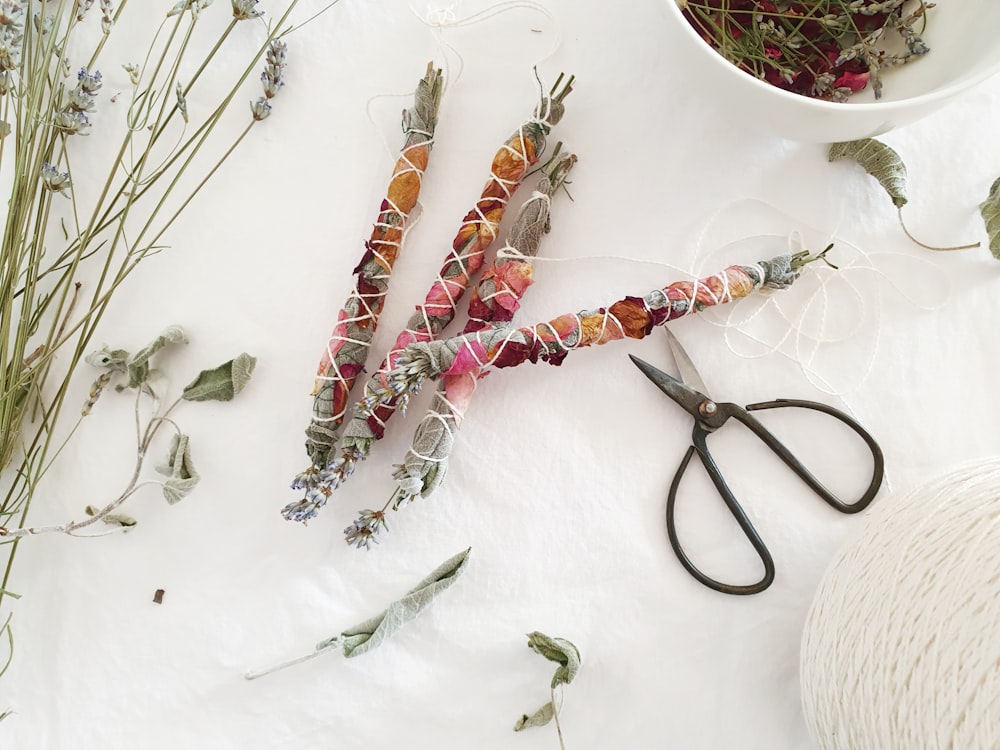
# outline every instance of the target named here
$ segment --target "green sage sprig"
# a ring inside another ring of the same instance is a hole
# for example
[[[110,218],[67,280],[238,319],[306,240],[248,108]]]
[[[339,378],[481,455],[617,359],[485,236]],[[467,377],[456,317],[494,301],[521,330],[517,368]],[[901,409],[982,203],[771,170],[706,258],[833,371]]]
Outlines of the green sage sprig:
[[[62,422],[72,379],[88,350],[115,293],[149,257],[165,249],[170,229],[249,133],[259,129],[283,85],[289,34],[338,2],[332,0],[300,24],[290,23],[300,0],[289,0],[272,19],[255,0],[232,0],[229,5],[205,0],[149,2],[102,0],[91,14],[92,0],[3,0],[0,6],[0,177],[8,187],[0,249],[0,525],[9,532],[0,542],[0,610],[2,614],[18,543],[40,479],[64,447]],[[213,92],[206,91],[207,72],[247,34],[260,41],[228,81],[212,81]],[[149,41],[138,45],[137,61],[108,59],[107,42],[130,16]],[[123,67],[129,78],[124,91],[108,98],[104,74]],[[234,139],[219,125],[227,116],[244,117],[245,127]],[[258,75],[264,90],[246,107],[245,93]],[[94,402],[112,376],[106,372],[91,389]],[[0,617],[0,635],[12,642],[9,618]],[[216,26],[210,14],[230,15]],[[219,30],[204,34],[206,20]],[[115,119],[124,119],[125,128],[113,127]]]
[[[113,389],[120,393],[133,391],[136,432],[136,455],[133,472],[122,494],[102,507],[88,505],[85,509],[86,519],[41,527],[0,528],[0,537],[15,539],[49,533],[60,533],[80,537],[80,531],[100,521],[124,529],[136,526],[135,519],[116,512],[121,505],[144,486],[158,485],[169,504],[177,503],[192,491],[201,477],[192,465],[190,437],[183,433],[173,418],[174,410],[184,401],[229,401],[247,385],[256,363],[256,359],[245,353],[211,370],[204,370],[166,407],[161,383],[164,379],[161,369],[153,367],[153,357],[166,348],[188,342],[181,327],[171,326],[134,355],[123,349],[104,348],[89,355],[86,361],[102,371],[93,384],[73,432],[90,416],[101,396],[116,379],[122,380]],[[164,425],[174,430],[167,459],[155,468],[165,479],[142,479],[143,470],[153,442]],[[142,405],[144,400],[151,404],[150,415],[144,419]]]

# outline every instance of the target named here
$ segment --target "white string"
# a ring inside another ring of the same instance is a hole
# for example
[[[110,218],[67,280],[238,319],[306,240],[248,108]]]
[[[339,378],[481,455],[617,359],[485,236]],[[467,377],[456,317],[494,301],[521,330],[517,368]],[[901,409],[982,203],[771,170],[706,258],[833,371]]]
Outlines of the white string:
[[[1000,613],[1000,459],[991,458],[969,463],[906,492],[883,497],[873,505],[854,537],[838,552],[821,581],[805,623],[800,662],[804,715],[815,745],[822,750],[846,750],[850,748],[1000,748],[1000,724],[996,720],[996,707],[1000,699],[1000,652],[995,635]]]
[[[507,0],[461,18],[457,17],[455,9],[461,2],[453,3],[445,7],[431,7],[430,3],[423,14],[411,4],[410,10],[419,21],[432,29],[435,40],[441,50],[444,61],[442,66],[446,74],[446,80],[451,83],[458,83],[464,70],[464,58],[455,46],[445,40],[444,31],[450,29],[457,29],[482,23],[506,12],[517,9],[528,9],[539,13],[552,21],[555,38],[548,52],[532,63],[531,68],[536,68],[555,55],[561,45],[562,29],[557,17],[549,8],[533,0]],[[457,61],[457,70],[452,74],[449,51]]]
[[[771,295],[757,295],[757,300],[734,308],[706,310],[703,319],[710,324],[724,329],[727,346],[735,356],[748,359],[777,354],[795,363],[806,380],[820,391],[841,398],[861,387],[873,371],[882,336],[881,323],[886,288],[906,303],[921,311],[930,311],[948,304],[952,293],[938,265],[924,256],[895,252],[871,252],[839,236],[839,222],[831,231],[810,227],[763,201],[746,199],[718,209],[703,225],[694,250],[693,265],[705,264],[712,257],[755,239],[785,239],[791,253],[803,248],[802,233],[826,239],[821,245],[832,243],[831,262],[837,263],[838,271],[814,263],[792,291]],[[732,215],[742,208],[752,210],[756,217],[770,212],[773,221],[800,229],[786,234],[759,234],[741,237],[720,245],[708,239],[714,226],[734,226]],[[898,259],[927,269],[926,277],[943,287],[939,297],[914,296],[878,264],[885,259]],[[819,356],[831,345],[848,341],[867,344],[862,365],[847,372],[844,368],[823,367]],[[783,329],[768,341],[754,333],[754,322],[763,324],[765,320],[782,324]],[[853,327],[838,333],[831,329],[846,319],[845,312],[854,312]],[[871,294],[862,293],[861,284],[867,282],[874,288]],[[740,343],[754,343],[753,352]],[[802,290],[812,288],[806,298],[802,299]],[[838,316],[830,316],[830,310],[837,310]],[[794,316],[786,309],[798,309]],[[848,373],[853,379],[845,382]]]
[[[652,265],[670,269],[695,281],[702,275],[697,268],[718,265],[717,255],[731,257],[737,247],[745,256],[746,246],[754,242],[780,240],[791,254],[804,249],[803,233],[826,239],[817,246],[833,243],[832,259],[839,269],[826,268],[817,261],[806,268],[801,279],[789,290],[771,294],[767,288],[739,306],[706,308],[699,316],[709,324],[723,329],[726,345],[735,356],[749,360],[776,354],[794,362],[810,385],[831,396],[842,397],[861,387],[873,371],[882,336],[881,323],[886,289],[919,311],[932,311],[948,305],[952,294],[949,282],[938,265],[922,254],[868,251],[831,230],[816,229],[762,201],[747,198],[717,210],[706,220],[697,236],[687,267],[650,259],[610,255],[538,258],[541,263],[579,263],[585,261],[610,261]],[[739,226],[730,216],[741,208],[752,208],[756,216],[763,214],[762,207],[773,214],[772,221],[799,228],[789,232],[747,234],[719,244],[709,238],[713,226]],[[824,367],[820,357],[831,345],[857,340],[867,346],[862,364],[850,372],[853,379],[846,383],[842,369]],[[883,266],[886,261],[902,261],[912,267],[927,269],[920,275],[934,282],[937,295],[915,294],[897,282]],[[504,247],[500,254],[513,258],[517,254]],[[866,283],[873,288],[871,294],[864,293],[860,286]],[[772,331],[767,338],[756,331],[762,327]]]

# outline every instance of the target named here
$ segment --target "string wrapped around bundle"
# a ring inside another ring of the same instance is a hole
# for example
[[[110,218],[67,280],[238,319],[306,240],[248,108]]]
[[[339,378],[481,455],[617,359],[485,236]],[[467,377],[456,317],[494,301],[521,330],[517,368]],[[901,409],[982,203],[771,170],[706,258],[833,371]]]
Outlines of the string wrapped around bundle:
[[[642,339],[658,326],[712,306],[723,304],[745,297],[758,288],[785,288],[792,284],[805,264],[823,256],[802,252],[794,255],[786,254],[748,266],[734,265],[717,274],[698,280],[676,282],[640,297],[628,296],[606,307],[563,315],[543,323],[514,329],[501,325],[490,325],[449,339],[410,345],[398,359],[396,369],[388,375],[387,385],[379,395],[405,406],[410,394],[417,392],[425,380],[443,378],[448,381],[473,372],[477,378],[489,370],[513,367],[525,363],[545,362],[559,366],[571,351],[625,338]],[[458,421],[450,409],[435,420],[424,420],[418,429],[410,451],[394,473],[398,489],[393,501],[396,506],[418,495],[427,497],[444,479]]]

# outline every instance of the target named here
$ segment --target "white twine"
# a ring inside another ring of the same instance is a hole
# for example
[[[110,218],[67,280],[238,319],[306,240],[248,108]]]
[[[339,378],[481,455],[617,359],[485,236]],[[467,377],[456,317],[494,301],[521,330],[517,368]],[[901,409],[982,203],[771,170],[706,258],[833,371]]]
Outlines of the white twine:
[[[447,82],[454,83],[461,79],[465,64],[463,56],[455,46],[445,40],[443,31],[477,25],[511,10],[526,9],[536,12],[545,17],[553,24],[554,38],[547,53],[533,62],[530,68],[535,69],[555,55],[561,45],[562,35],[561,25],[554,12],[541,3],[533,0],[505,0],[461,18],[456,14],[456,8],[461,2],[451,3],[444,7],[438,7],[429,3],[424,13],[411,5],[411,11],[423,24],[432,29],[435,40],[442,52]],[[454,56],[457,62],[457,69],[453,72],[450,57]]]
[[[1000,747],[1000,591],[1000,459],[992,458],[966,465],[909,492],[895,494],[876,502],[856,536],[839,552],[821,582],[805,624],[801,655],[801,681],[806,724],[820,750],[914,750],[919,747],[965,750]]]

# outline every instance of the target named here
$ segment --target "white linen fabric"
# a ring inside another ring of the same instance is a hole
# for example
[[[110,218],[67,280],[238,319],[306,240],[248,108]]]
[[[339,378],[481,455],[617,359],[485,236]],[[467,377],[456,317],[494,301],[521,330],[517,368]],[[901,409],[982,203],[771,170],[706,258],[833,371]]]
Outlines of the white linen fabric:
[[[344,0],[289,39],[286,83],[272,109],[164,240],[170,245],[123,287],[101,324],[102,343],[137,349],[171,323],[183,326],[191,340],[166,366],[174,387],[244,350],[259,358],[252,382],[232,404],[187,404],[177,412],[203,480],[185,501],[170,507],[152,487],[123,506],[139,525],[125,534],[89,540],[52,536],[23,540],[9,588],[16,592],[14,663],[0,683],[0,747],[22,750],[295,750],[555,748],[554,727],[512,732],[519,715],[547,700],[552,667],[524,646],[535,629],[578,645],[583,667],[564,693],[562,724],[567,748],[806,749],[809,745],[798,685],[800,633],[816,586],[835,550],[859,521],[822,504],[743,430],[725,429],[712,442],[727,475],[776,558],[777,580],[763,595],[735,599],[707,590],[688,576],[669,550],[663,517],[667,488],[690,439],[690,420],[631,365],[629,352],[665,369],[671,364],[662,334],[574,353],[561,367],[529,366],[492,374],[481,383],[461,430],[444,487],[388,518],[390,532],[369,553],[347,547],[341,533],[362,508],[381,507],[430,393],[423,394],[309,527],[283,521],[279,509],[297,496],[288,483],[307,463],[303,448],[313,374],[371,227],[399,145],[399,115],[429,59],[445,66],[449,78],[417,223],[405,239],[372,357],[381,357],[432,281],[463,217],[479,195],[493,153],[538,101],[533,64],[546,90],[562,70],[578,77],[554,136],[579,156],[568,195],[557,196],[541,259],[516,322],[531,323],[784,252],[799,241],[815,251],[834,241],[829,258],[843,270],[812,269],[791,289],[671,324],[716,397],[741,403],[785,397],[818,399],[851,411],[881,443],[886,455],[887,490],[909,487],[965,461],[999,454],[1000,265],[986,249],[932,254],[904,237],[889,197],[854,164],[827,162],[825,146],[795,143],[761,132],[708,90],[674,47],[662,0],[514,3],[474,24],[440,29],[424,21],[467,18],[491,4]],[[904,210],[911,231],[933,245],[986,239],[977,207],[1000,172],[1000,81],[994,79],[918,123],[883,136],[909,165],[911,201]],[[34,501],[31,524],[60,523],[118,495],[132,463],[130,399],[107,392]],[[350,661],[330,655],[251,683],[242,674],[290,658],[383,609],[442,560],[471,546],[468,571],[433,607],[374,652]],[[757,562],[710,488],[693,478],[681,499],[680,533],[703,567],[719,575],[755,580]],[[827,438],[827,423],[780,421],[794,450],[849,487],[859,455]],[[231,74],[264,30],[247,22],[217,69]],[[140,46],[115,49],[105,72],[108,93],[129,85],[118,64],[138,59]],[[203,21],[222,28],[230,15],[221,1],[203,11]],[[190,94],[188,108],[208,107],[213,98]],[[89,385],[85,372],[77,384],[82,405]],[[300,21],[321,6],[303,2]],[[260,4],[274,18],[282,2]]]

